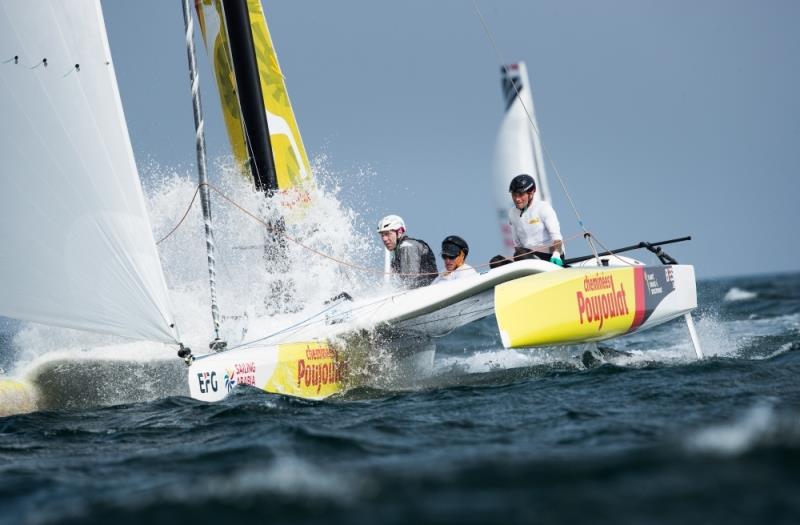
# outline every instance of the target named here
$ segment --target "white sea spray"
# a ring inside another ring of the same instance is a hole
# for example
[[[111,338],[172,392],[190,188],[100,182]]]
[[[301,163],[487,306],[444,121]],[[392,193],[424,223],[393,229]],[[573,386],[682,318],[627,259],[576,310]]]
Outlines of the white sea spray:
[[[310,192],[311,204],[299,216],[287,221],[286,235],[299,242],[286,241],[288,263],[283,271],[270,273],[264,260],[265,223],[276,218],[274,210],[281,209],[283,196],[276,196],[267,207],[264,197],[240,171],[230,156],[215,159],[209,167],[213,218],[217,292],[223,338],[241,339],[244,316],[265,318],[266,331],[279,329],[304,318],[321,308],[328,299],[343,291],[356,295],[381,282],[380,244],[365,225],[365,217],[341,203],[339,178],[346,175],[332,171],[327,157],[314,161],[316,187]],[[199,195],[190,206],[197,187],[194,167],[161,165],[151,160],[140,164],[148,212],[169,292],[169,300],[182,341],[189,346],[203,350],[214,336],[210,307],[209,279],[205,236]],[[43,355],[57,352],[59,356],[98,351],[110,356],[134,359],[174,356],[174,349],[161,344],[135,343],[118,337],[22,322],[13,339],[16,356],[11,372],[22,371]],[[274,281],[288,282],[293,304],[284,309],[285,298],[274,299]],[[369,172],[359,171],[355,177],[370,177]]]

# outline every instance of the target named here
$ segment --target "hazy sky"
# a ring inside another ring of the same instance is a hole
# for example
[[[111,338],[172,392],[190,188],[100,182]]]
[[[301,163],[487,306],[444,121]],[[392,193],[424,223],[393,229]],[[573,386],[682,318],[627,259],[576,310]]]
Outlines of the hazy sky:
[[[544,148],[548,148],[586,225],[609,247],[692,234],[694,240],[669,250],[679,261],[694,264],[699,277],[799,270],[800,251],[796,230],[800,164],[800,3],[792,1],[500,1],[479,2],[504,61],[527,61]],[[503,112],[498,59],[469,0],[347,1],[263,0],[265,11],[306,147],[313,158],[324,154],[345,189],[345,201],[360,211],[368,229],[385,213],[398,213],[406,219],[410,234],[424,238],[437,250],[442,237],[456,233],[469,240],[473,265],[483,263],[500,249],[489,176],[495,138]],[[167,167],[194,163],[193,129],[180,0],[103,1],[103,5],[116,69],[137,161],[154,160]],[[205,52],[200,50],[209,149],[213,156],[229,153]],[[548,161],[547,171],[565,237],[581,231]],[[569,243],[570,256],[588,253],[583,240]]]

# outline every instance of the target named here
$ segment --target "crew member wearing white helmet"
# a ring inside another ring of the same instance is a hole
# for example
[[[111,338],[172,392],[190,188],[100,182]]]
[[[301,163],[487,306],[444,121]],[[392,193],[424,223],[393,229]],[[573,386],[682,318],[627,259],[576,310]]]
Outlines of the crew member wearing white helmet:
[[[469,249],[467,242],[462,238],[456,235],[452,235],[445,238],[442,242],[441,255],[446,270],[436,278],[432,284],[462,279],[480,275],[472,266],[465,262]]]
[[[424,241],[408,237],[403,219],[396,215],[388,215],[379,221],[377,230],[386,249],[392,252],[391,267],[392,271],[406,288],[417,288],[431,284],[438,272],[434,255],[428,244]]]
[[[538,258],[549,261],[560,266],[564,265],[562,258],[563,248],[563,240],[558,219],[554,210],[549,203],[540,199],[534,200],[536,185],[532,176],[525,174],[520,174],[513,178],[509,187],[514,207],[510,209],[508,215],[513,234],[515,249],[514,259]]]

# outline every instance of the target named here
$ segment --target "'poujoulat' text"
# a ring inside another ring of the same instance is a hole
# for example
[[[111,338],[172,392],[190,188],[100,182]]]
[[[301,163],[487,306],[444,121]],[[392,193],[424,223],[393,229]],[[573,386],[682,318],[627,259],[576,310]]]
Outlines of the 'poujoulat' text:
[[[620,282],[620,291],[616,290],[612,275],[601,275],[594,277],[585,277],[584,282],[584,292],[602,292],[589,295],[585,295],[582,291],[576,292],[577,302],[581,324],[587,323],[598,322],[598,331],[602,328],[605,319],[618,317],[629,314],[624,287]]]

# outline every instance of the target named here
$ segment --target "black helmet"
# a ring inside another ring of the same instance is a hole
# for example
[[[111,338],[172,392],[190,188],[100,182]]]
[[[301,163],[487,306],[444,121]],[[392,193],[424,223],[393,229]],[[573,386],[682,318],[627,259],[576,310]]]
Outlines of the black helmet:
[[[521,193],[533,191],[536,189],[535,180],[530,175],[524,174],[520,174],[513,178],[509,186],[509,192],[514,193]]]
[[[445,238],[442,242],[441,254],[456,258],[462,249],[464,252],[465,256],[469,253],[469,248],[467,242],[459,236],[452,235]]]

